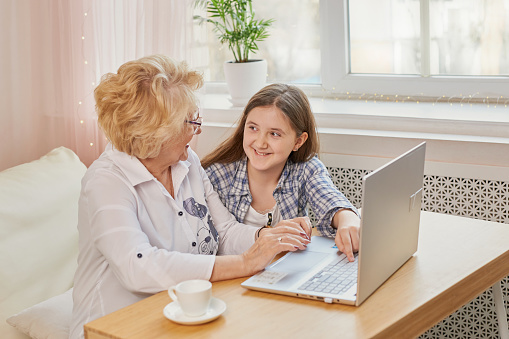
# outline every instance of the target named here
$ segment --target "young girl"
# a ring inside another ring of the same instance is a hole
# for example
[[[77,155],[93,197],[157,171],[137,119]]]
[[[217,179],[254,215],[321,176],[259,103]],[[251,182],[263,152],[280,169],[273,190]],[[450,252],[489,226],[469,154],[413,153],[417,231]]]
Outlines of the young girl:
[[[245,108],[235,132],[202,160],[202,165],[205,169],[214,188],[222,201],[239,222],[260,227],[276,225],[279,220],[308,215],[306,209],[309,204],[318,221],[316,227],[325,236],[334,237],[339,250],[345,253],[350,261],[354,260],[353,252],[358,250],[360,221],[355,208],[334,185],[324,164],[317,158],[319,143],[314,117],[307,97],[301,90],[294,86],[282,84],[271,84],[262,89],[252,97]]]

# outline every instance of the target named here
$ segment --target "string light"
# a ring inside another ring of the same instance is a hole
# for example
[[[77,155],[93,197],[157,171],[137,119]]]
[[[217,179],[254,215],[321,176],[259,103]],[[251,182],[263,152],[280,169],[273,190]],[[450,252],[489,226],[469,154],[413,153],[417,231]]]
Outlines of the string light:
[[[88,18],[88,10],[83,13],[84,17],[82,27],[82,33],[80,38],[81,42],[81,50],[83,59],[83,64],[88,66],[89,62],[85,57],[85,45],[86,38],[85,25]],[[83,104],[88,102],[82,99],[78,101],[77,110],[78,119],[80,125],[86,130],[87,125],[85,121],[91,121],[80,117],[80,111],[82,108],[86,110],[88,106]],[[95,75],[96,76],[94,72],[93,67],[91,68],[87,67],[85,70],[85,74],[92,74],[95,79]],[[91,96],[93,92],[93,87],[90,91],[86,87],[83,91],[88,92],[87,97]],[[94,142],[89,140],[88,144],[90,147],[94,147]],[[96,83],[95,81],[88,82],[91,86],[95,87]],[[93,135],[96,133],[88,133]]]
[[[428,103],[434,106],[438,104],[446,104],[452,107],[456,105],[459,107],[470,107],[482,105],[485,105],[485,107],[494,109],[502,107],[507,108],[509,104],[509,97],[499,96],[494,97],[486,96],[480,96],[479,92],[467,95],[462,93],[461,95],[451,96],[441,95],[437,97],[431,97],[425,96],[422,94],[414,96],[408,95],[402,96],[399,94],[383,94],[379,93],[369,94],[363,93],[361,94],[350,91],[346,91],[342,93],[335,93],[334,89],[329,91],[322,88],[321,93],[323,103],[326,99],[343,100],[364,101],[364,103],[392,102],[395,103],[407,103],[424,104]]]

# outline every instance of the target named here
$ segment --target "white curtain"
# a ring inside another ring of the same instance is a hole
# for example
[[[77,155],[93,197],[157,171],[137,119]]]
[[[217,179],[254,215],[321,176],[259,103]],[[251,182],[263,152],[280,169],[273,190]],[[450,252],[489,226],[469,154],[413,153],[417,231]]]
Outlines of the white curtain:
[[[106,145],[106,140],[97,127],[93,91],[103,74],[116,71],[124,62],[150,54],[163,53],[180,60],[185,60],[193,67],[197,67],[193,60],[193,29],[191,0],[0,0],[0,170],[39,158],[55,147],[64,146],[74,150],[88,167],[100,154]]]

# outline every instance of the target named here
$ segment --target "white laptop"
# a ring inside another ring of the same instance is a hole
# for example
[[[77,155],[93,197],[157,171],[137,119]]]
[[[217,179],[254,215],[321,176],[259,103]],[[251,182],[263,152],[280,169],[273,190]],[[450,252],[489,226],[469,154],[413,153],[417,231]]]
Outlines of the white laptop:
[[[424,169],[426,142],[419,145],[362,178],[362,203],[359,253],[356,256],[355,262],[348,262],[345,255],[338,251],[333,238],[314,236],[306,250],[290,252],[264,270],[244,281],[241,285],[249,289],[325,301],[329,303],[340,303],[358,306],[379,287],[417,251]]]

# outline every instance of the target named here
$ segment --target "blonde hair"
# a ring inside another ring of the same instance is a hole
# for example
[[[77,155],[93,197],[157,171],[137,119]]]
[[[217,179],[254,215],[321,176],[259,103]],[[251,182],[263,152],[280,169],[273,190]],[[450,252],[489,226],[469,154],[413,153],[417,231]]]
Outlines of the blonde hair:
[[[205,156],[201,163],[205,169],[214,163],[231,163],[240,160],[246,156],[243,148],[243,138],[245,125],[248,115],[252,109],[259,107],[274,106],[280,109],[288,119],[294,131],[299,136],[304,132],[308,133],[308,138],[304,144],[296,151],[292,152],[288,158],[294,162],[306,162],[319,153],[319,140],[316,128],[316,123],[307,97],[302,90],[294,86],[279,83],[266,86],[259,91],[250,99],[243,112],[240,118],[236,129],[232,135],[218,146],[214,151]]]
[[[119,67],[117,73],[109,73],[104,75],[94,92],[99,125],[113,146],[120,151],[142,159],[156,157],[160,152],[162,146],[169,140],[182,137],[184,130],[186,118],[197,109],[196,98],[194,92],[203,85],[203,78],[199,72],[188,69],[187,63],[176,61],[164,55],[152,55],[128,62]]]

